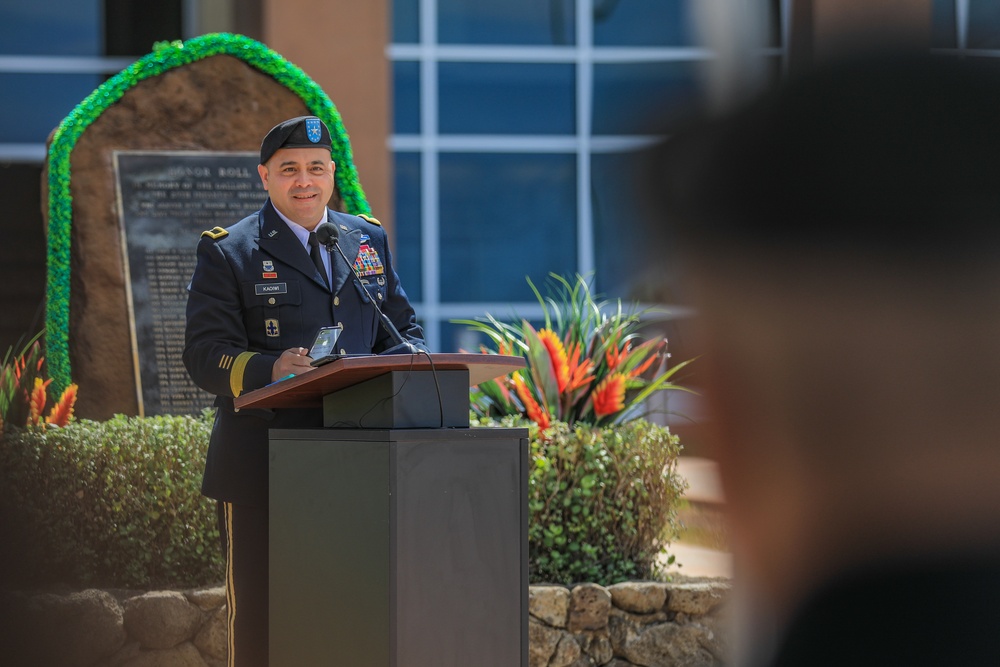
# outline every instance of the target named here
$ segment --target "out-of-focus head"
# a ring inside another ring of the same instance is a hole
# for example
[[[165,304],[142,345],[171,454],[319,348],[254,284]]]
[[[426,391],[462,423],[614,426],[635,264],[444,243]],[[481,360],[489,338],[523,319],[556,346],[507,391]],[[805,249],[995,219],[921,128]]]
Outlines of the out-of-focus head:
[[[1000,189],[995,187],[1000,166],[996,157],[1000,142],[996,119],[1000,106],[1000,69],[992,63],[931,57],[883,55],[843,62],[802,75],[723,118],[705,122],[664,145],[665,159],[654,174],[662,208],[670,220],[669,229],[690,249],[724,249],[735,254],[785,255],[806,253],[901,263],[932,261],[935,267],[950,262],[965,265],[970,261],[994,263],[1000,240]]]
[[[675,127],[651,163],[647,188],[654,215],[650,233],[682,267],[681,280],[699,314],[704,355],[703,373],[736,539],[763,588],[802,586],[817,571],[898,551],[944,549],[972,538],[976,522],[984,523],[977,509],[942,529],[936,521],[955,497],[978,508],[1000,466],[995,445],[1000,377],[1000,161],[1000,70],[992,63],[908,55],[870,54],[812,70],[725,115]]]

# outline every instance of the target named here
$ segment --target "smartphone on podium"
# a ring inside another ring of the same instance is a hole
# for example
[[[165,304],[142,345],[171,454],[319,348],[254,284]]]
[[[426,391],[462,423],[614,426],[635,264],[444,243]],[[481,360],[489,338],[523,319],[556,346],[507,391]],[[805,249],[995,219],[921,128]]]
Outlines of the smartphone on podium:
[[[340,358],[342,355],[336,352],[336,345],[339,338],[343,331],[343,325],[339,324],[335,326],[321,327],[318,332],[312,346],[309,351],[309,356],[312,358],[311,365],[317,367]]]

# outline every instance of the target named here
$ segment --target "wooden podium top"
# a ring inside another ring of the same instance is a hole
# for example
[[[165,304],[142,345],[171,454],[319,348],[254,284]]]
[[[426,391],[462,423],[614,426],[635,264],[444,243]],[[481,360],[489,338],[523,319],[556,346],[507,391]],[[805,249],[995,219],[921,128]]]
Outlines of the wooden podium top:
[[[347,357],[334,361],[302,374],[247,393],[235,398],[234,405],[237,409],[250,408],[295,408],[322,407],[325,395],[392,371],[429,371],[433,367],[425,354],[415,355],[399,355]],[[430,354],[435,370],[468,370],[470,374],[470,386],[506,375],[527,365],[521,356],[457,353],[453,354]]]

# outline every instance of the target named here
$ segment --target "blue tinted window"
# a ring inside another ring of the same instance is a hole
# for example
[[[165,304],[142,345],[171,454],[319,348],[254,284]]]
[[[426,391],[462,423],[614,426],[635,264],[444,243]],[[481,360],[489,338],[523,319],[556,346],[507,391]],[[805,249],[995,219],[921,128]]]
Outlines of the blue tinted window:
[[[392,7],[392,42],[397,43],[412,43],[419,42],[419,5],[418,0],[393,0]]]
[[[393,131],[397,134],[418,134],[420,130],[420,63],[412,61],[398,61],[393,63]]]
[[[538,134],[571,134],[575,132],[575,70],[572,65],[554,64],[464,63],[444,62],[439,65],[440,115],[439,130],[443,133],[476,134],[495,133]]]
[[[394,257],[396,269],[404,289],[411,300],[418,301],[422,299],[421,210],[421,157],[419,153],[396,153],[394,157],[394,209],[395,220],[394,231],[396,251]]]
[[[655,132],[659,130],[664,111],[675,109],[696,97],[699,92],[697,62],[668,62],[664,63],[601,64],[594,67],[593,134],[627,134]]]
[[[953,48],[957,47],[955,0],[932,0],[932,47],[939,48]]]
[[[570,45],[575,43],[575,4],[574,0],[454,0],[438,0],[438,38],[441,43],[464,44]]]
[[[93,56],[102,54],[101,35],[102,4],[100,0],[48,0],[44,2],[4,2],[0,11],[0,53],[16,55],[32,55]]]
[[[968,20],[969,24],[967,44],[968,48],[1000,48],[1000,4],[993,0],[969,0]]]
[[[692,46],[698,43],[689,4],[691,0],[594,0],[594,44],[601,46]]]
[[[441,297],[443,301],[525,301],[527,296],[525,277],[529,276],[540,285],[550,272],[572,274],[576,269],[576,165],[574,156],[558,154],[441,154],[440,159],[441,194],[440,243]]]
[[[592,187],[591,191],[595,254],[595,290],[608,297],[638,300],[648,293],[648,286],[643,284],[644,270],[651,258],[645,243],[638,185],[643,179],[639,157],[633,153],[593,154],[591,162]]]
[[[0,142],[21,143],[44,143],[48,135],[69,113],[82,100],[101,84],[102,77],[90,74],[0,74],[0,86],[4,107],[4,122],[0,124]]]

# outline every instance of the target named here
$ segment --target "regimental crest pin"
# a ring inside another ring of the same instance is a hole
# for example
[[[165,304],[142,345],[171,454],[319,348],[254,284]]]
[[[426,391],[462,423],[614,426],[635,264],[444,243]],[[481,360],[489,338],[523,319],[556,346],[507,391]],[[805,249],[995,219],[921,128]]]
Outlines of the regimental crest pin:
[[[322,136],[320,120],[315,118],[310,118],[305,120],[306,134],[310,142],[317,143],[321,140]]]
[[[264,260],[262,263],[262,270],[265,272],[274,272],[273,261],[269,260]]]
[[[265,319],[265,329],[267,337],[278,337],[280,334],[279,324],[277,319]]]

